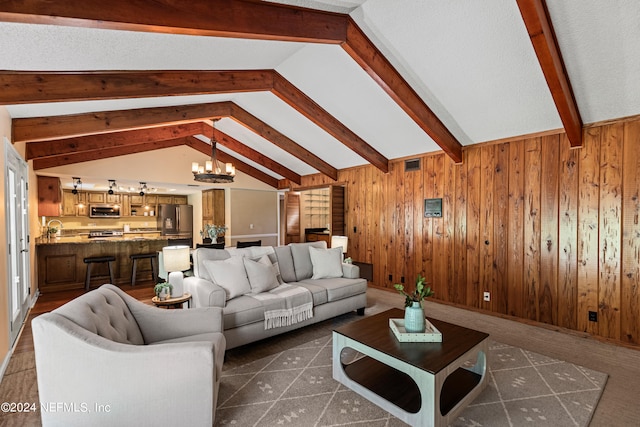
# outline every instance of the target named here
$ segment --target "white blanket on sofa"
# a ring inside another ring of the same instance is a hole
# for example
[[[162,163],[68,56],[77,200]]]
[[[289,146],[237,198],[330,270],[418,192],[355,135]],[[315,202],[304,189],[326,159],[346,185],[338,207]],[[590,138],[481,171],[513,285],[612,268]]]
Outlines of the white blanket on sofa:
[[[313,304],[311,291],[301,286],[290,285],[285,283],[269,291],[250,295],[261,302],[265,308],[265,330],[280,327],[291,325],[309,319],[313,317]]]

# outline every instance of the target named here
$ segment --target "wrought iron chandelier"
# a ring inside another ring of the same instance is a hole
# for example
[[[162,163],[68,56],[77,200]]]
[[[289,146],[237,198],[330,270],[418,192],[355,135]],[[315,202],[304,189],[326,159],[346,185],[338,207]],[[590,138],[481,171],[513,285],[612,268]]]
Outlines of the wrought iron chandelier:
[[[230,163],[223,164],[224,168],[224,171],[219,165],[216,154],[216,146],[217,142],[215,139],[215,124],[218,119],[213,119],[212,135],[210,140],[212,152],[211,156],[211,160],[207,161],[204,166],[200,165],[196,162],[192,162],[192,171],[195,181],[210,183],[232,183],[235,176],[235,167]]]

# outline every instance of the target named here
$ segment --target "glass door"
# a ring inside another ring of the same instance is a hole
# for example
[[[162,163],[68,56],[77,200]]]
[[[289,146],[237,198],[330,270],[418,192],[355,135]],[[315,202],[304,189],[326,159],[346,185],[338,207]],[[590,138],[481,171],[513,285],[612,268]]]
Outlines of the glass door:
[[[30,288],[30,273],[28,203],[28,168],[26,163],[5,137],[5,157],[6,161],[5,182],[5,212],[8,246],[7,256],[9,256],[7,276],[9,286],[10,340],[12,346],[15,341],[28,311]]]

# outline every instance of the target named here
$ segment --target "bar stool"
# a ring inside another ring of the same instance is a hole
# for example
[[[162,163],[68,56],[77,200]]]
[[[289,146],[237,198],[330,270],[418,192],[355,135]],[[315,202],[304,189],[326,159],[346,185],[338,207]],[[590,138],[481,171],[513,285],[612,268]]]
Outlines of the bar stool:
[[[137,261],[140,259],[150,259],[152,278],[155,284],[156,280],[156,271],[154,265],[154,261],[157,255],[156,253],[144,253],[142,254],[134,254],[130,255],[130,259],[133,260],[132,268],[131,283],[132,286],[135,286],[137,265]]]
[[[98,256],[94,257],[87,257],[82,260],[87,266],[85,282],[85,290],[87,291],[90,289],[91,273],[92,264],[97,263],[106,263],[108,264],[110,283],[114,285],[114,279],[112,267],[112,262],[115,262],[115,256]]]

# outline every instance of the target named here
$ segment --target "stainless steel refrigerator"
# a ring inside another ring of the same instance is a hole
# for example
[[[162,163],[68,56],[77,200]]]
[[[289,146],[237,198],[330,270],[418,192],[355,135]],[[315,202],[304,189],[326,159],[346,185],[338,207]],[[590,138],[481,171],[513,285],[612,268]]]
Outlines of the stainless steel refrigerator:
[[[193,237],[193,206],[189,205],[159,204],[157,216],[157,229],[161,231],[161,235],[169,237],[169,240],[188,239],[192,241]]]

